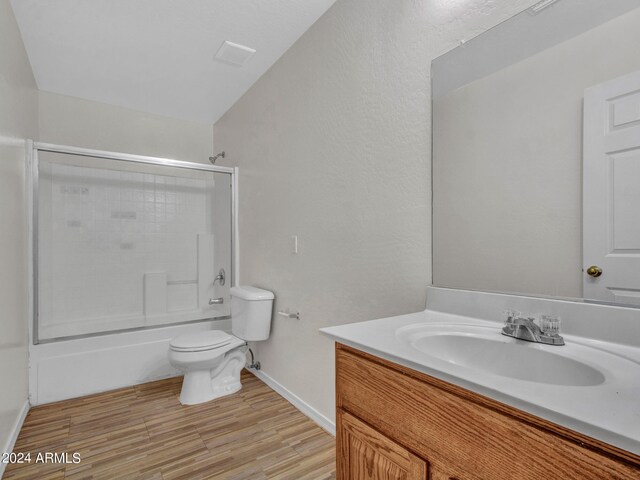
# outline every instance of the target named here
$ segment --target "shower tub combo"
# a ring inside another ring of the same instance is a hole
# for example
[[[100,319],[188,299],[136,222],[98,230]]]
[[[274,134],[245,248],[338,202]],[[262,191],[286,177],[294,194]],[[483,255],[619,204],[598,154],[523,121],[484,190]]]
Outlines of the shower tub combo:
[[[32,282],[31,286],[30,403],[36,405],[177,375],[166,359],[169,340],[179,334],[230,327],[230,286],[234,284],[234,247],[236,228],[235,204],[237,169],[212,165],[31,142],[28,161],[30,184]]]

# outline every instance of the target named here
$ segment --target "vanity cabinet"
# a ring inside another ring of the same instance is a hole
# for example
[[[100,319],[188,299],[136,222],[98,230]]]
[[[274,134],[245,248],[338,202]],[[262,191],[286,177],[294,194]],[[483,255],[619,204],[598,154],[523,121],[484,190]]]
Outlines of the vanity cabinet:
[[[427,478],[427,462],[346,412],[339,410],[337,419],[340,436],[340,458],[344,458],[342,465],[345,470],[342,474],[342,478],[357,479],[390,479],[422,480]]]
[[[511,479],[526,480],[585,479],[640,479],[640,457],[589,437],[457,386],[337,343],[336,350],[337,453],[337,480],[416,480],[498,480]]]

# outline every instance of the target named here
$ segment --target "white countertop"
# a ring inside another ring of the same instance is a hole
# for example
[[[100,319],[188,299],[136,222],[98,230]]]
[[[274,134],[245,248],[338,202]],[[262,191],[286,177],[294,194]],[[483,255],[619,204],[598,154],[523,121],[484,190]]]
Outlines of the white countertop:
[[[512,339],[508,340],[521,343],[524,348],[561,349],[553,352],[592,366],[604,374],[605,381],[597,385],[587,386],[554,385],[515,379],[464,366],[429,355],[413,347],[403,336],[409,325],[419,327],[426,325],[434,328],[461,325],[473,326],[500,335],[501,323],[435,311],[427,310],[418,313],[332,327],[322,328],[322,332],[336,341],[462,387],[623,449],[640,455],[640,348],[571,335],[564,335],[566,346],[548,346]]]

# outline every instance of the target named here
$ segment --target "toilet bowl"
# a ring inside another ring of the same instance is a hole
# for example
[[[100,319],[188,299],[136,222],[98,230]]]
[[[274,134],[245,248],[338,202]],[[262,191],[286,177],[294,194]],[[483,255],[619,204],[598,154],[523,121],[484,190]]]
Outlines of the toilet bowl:
[[[173,339],[170,343],[169,354],[169,362],[176,368],[184,372],[184,378],[179,401],[186,406],[203,403],[241,390],[240,374],[246,363],[247,341],[255,341],[266,340],[269,336],[274,293],[248,286],[231,287],[232,304],[231,309],[232,329],[233,335],[220,330],[213,330],[182,335]]]

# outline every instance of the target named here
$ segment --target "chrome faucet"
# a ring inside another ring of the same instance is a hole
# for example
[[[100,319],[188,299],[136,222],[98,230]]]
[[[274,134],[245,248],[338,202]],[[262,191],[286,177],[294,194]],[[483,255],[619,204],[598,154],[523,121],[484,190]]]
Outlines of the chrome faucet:
[[[559,318],[548,315],[543,315],[541,320],[543,328],[541,328],[536,324],[534,317],[521,317],[519,312],[509,311],[505,312],[505,323],[502,329],[502,334],[508,336],[527,341],[559,346],[565,344],[563,337],[558,334],[559,328]]]

